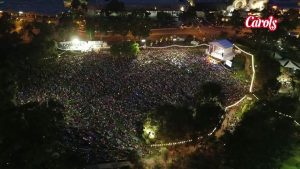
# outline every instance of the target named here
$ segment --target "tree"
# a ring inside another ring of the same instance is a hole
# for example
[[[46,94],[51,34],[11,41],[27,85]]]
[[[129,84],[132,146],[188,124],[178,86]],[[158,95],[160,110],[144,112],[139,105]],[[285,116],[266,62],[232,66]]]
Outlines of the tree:
[[[192,25],[195,21],[197,18],[195,7],[191,7],[191,6],[187,9],[188,10],[184,12],[179,15],[180,22],[181,21],[185,23],[185,24]]]
[[[218,169],[222,159],[218,157],[218,152],[215,151],[215,147],[210,148],[209,149],[210,145],[208,145],[204,151],[198,150],[194,153],[184,157],[184,158],[174,161],[171,167],[173,169],[181,169],[185,168],[194,169]]]
[[[39,30],[39,33],[33,36],[32,40],[30,44],[25,45],[22,51],[24,53],[22,54],[26,56],[26,59],[22,59],[22,63],[20,66],[20,70],[21,68],[22,72],[20,72],[20,76],[27,77],[27,73],[31,74],[48,73],[54,70],[52,66],[55,66],[55,60],[57,57],[57,51],[55,46],[54,35],[54,29],[53,25],[50,25],[44,22],[36,22],[32,24],[34,28]],[[21,78],[21,80],[25,80],[27,78]]]
[[[106,4],[105,8],[105,12],[108,17],[112,12],[114,12],[119,13],[124,11],[125,10],[125,6],[123,2],[118,0],[108,0],[110,1]]]
[[[111,55],[118,59],[134,59],[137,55],[139,52],[139,45],[137,43],[131,42],[123,42],[121,43],[113,44],[110,49]]]
[[[158,107],[155,111],[149,114],[149,118],[157,124],[158,128],[157,134],[156,134],[159,139],[170,140],[178,139],[182,139],[189,135],[193,134],[193,111],[190,109],[184,106],[163,105],[163,106]]]
[[[9,15],[11,14],[6,13],[3,13],[0,19],[0,23],[1,23],[0,27],[0,31],[1,35],[2,36],[6,34],[6,35],[11,33],[11,30],[12,32],[15,28],[14,22],[15,22],[13,18]]]
[[[261,100],[251,109],[246,113],[242,121],[233,133],[229,135],[228,139],[225,143],[226,166],[232,168],[252,169],[279,168],[282,160],[289,154],[291,147],[297,139],[297,128],[292,119],[283,116],[278,113],[281,113],[294,116],[298,103],[297,99],[285,97],[279,97],[269,101],[265,100]]]
[[[15,32],[14,19],[7,13],[3,13],[0,19],[0,54],[1,52],[0,59],[0,78],[1,76],[0,85],[0,99],[1,97],[0,106],[0,113],[3,112],[15,105],[15,97],[17,86],[17,72],[19,65],[19,60],[21,55],[20,50],[22,46],[20,36]]]
[[[167,27],[173,24],[175,20],[174,19],[171,14],[163,12],[158,12],[157,15],[157,21],[158,27]]]
[[[207,12],[205,16],[206,20],[211,23],[215,23],[217,19],[216,18],[215,14],[213,13]]]
[[[64,41],[67,40],[75,34],[77,27],[77,26],[74,22],[72,17],[66,14],[63,14],[59,19],[59,23],[56,27],[55,29],[57,30],[57,35],[56,39]]]
[[[80,0],[72,0],[71,5],[72,8],[74,9],[78,9],[79,8],[81,4]]]
[[[133,35],[139,37],[139,38],[142,37],[148,37],[150,33],[151,27],[151,22],[149,18],[131,18],[133,19],[130,23],[130,30]],[[130,18],[129,19],[130,21]]]
[[[298,25],[299,27],[300,22],[298,18],[299,16],[299,11],[295,9],[289,9],[287,12],[286,11],[282,17],[283,20],[282,21],[280,24],[280,26],[285,28],[287,32],[288,31],[293,30],[297,28]]]
[[[218,127],[221,117],[225,112],[223,108],[218,104],[215,102],[209,102],[205,103],[198,105],[196,112],[195,119],[195,126],[198,132],[199,131],[204,132],[208,132],[212,131],[215,127]]]
[[[280,83],[277,79],[270,79],[268,80],[263,84],[262,91],[264,91],[268,97],[271,97],[277,94],[279,89],[280,89],[281,84]]]
[[[63,105],[53,100],[48,101],[43,103],[34,102],[13,108],[4,113],[1,114],[0,133],[0,146],[1,150],[0,155],[0,162],[1,168],[9,169],[20,168],[28,169],[35,168],[56,168],[58,169],[68,167],[78,167],[66,159],[70,151],[64,146],[62,138],[62,128],[64,124],[64,119],[62,114],[63,110]]]
[[[235,28],[241,28],[243,26],[244,20],[240,13],[240,11],[236,10],[235,10],[232,12],[231,23]]]
[[[88,17],[86,18],[86,22],[85,26],[86,32],[90,39],[93,39],[94,37],[97,25],[96,18],[94,17]]]
[[[0,71],[1,80],[0,81],[0,95],[1,99],[0,106],[0,168],[7,169],[15,169],[22,168],[26,169],[37,168],[77,168],[69,161],[71,156],[74,161],[72,152],[63,144],[62,135],[62,131],[64,121],[62,113],[64,107],[59,103],[52,100],[43,103],[33,102],[22,105],[16,105],[15,100],[19,82],[23,79],[22,75],[34,72],[26,72],[33,67],[37,66],[37,62],[43,60],[52,54],[53,40],[51,30],[53,29],[44,23],[33,23],[33,26],[39,29],[40,33],[34,36],[32,42],[28,44],[23,44],[19,34],[14,31],[13,20],[9,15],[5,14],[0,19],[0,50],[1,54]],[[23,76],[27,79],[28,76]]]
[[[276,90],[276,86],[278,86],[279,85],[274,85],[274,83],[276,84],[277,78],[280,74],[280,67],[279,63],[266,52],[261,50],[259,50],[255,56],[255,61],[257,65],[256,72],[256,82],[260,88],[265,95],[266,93],[264,92],[268,92],[269,88],[272,91]]]

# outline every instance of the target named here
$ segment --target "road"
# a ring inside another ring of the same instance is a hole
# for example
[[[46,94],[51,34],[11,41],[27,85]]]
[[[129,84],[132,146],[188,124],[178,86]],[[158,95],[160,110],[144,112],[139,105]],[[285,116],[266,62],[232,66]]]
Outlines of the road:
[[[227,38],[228,37],[233,37],[235,36],[240,37],[246,34],[246,33],[250,33],[253,31],[249,28],[243,28],[237,32],[235,28],[232,26],[217,27],[207,26],[203,26],[199,27],[195,27],[175,28],[168,28],[156,29],[152,29],[148,38],[147,36],[147,39],[148,40],[154,41],[159,40],[162,38],[173,36],[183,37],[184,38],[190,35],[200,40],[204,38],[207,39],[214,39],[218,37],[221,33],[226,33]],[[112,33],[104,34],[98,32],[95,35],[96,40],[102,40],[108,42],[114,42],[128,40],[140,40],[138,39],[137,39],[131,34],[130,33],[126,36],[117,35]],[[81,36],[83,39],[87,39],[84,32],[81,32]],[[300,25],[294,32],[300,34]]]
[[[201,27],[197,27],[177,28],[170,28],[156,29],[152,29],[148,38],[146,39],[152,41],[159,40],[163,37],[177,36],[180,37],[186,37],[190,35],[198,39],[204,39],[202,38],[209,39],[214,39],[223,32],[226,32],[228,37],[231,37],[235,35],[237,36],[241,36],[248,32],[250,33],[252,29],[247,29],[245,28],[240,31],[239,30],[239,34],[236,34],[236,29],[230,26],[224,27],[216,27],[205,26]],[[115,35],[111,33],[105,34],[96,33],[95,36],[97,40],[102,40],[108,42],[113,42],[125,40],[139,40],[135,38],[129,33],[127,36]]]

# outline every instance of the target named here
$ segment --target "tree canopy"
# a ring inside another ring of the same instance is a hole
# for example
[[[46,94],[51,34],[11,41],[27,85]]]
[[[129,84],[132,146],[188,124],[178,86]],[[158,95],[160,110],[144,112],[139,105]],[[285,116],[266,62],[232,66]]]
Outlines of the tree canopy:
[[[261,87],[262,90],[261,91],[270,96],[278,91],[279,87],[278,83],[277,78],[280,74],[280,65],[275,59],[271,57],[269,53],[261,50],[259,50],[255,56],[256,56],[255,59],[257,65],[256,70],[256,82],[259,87]]]
[[[269,101],[265,100],[262,100],[255,104],[255,106],[246,113],[241,123],[229,137],[225,147],[226,165],[232,168],[255,169],[279,168],[282,160],[285,159],[291,150],[292,146],[297,139],[297,127],[291,118],[285,117],[279,113],[294,116],[297,110],[298,101],[296,99],[285,97],[280,97]]]
[[[139,45],[137,43],[133,42],[120,42],[122,43],[113,44],[110,49],[111,54],[117,59],[132,59],[136,57],[139,52]]]
[[[75,163],[69,161],[68,156],[72,154],[64,144],[63,139],[62,131],[64,123],[64,118],[62,112],[64,111],[64,107],[60,103],[53,100],[51,100],[42,103],[34,102],[8,109],[0,113],[0,146],[1,150],[0,155],[0,162],[1,168],[13,169],[22,168],[26,169],[37,168],[55,168],[60,169],[67,167],[77,167],[81,166],[77,162]]]
[[[232,25],[236,27],[234,28],[241,28],[243,26],[244,20],[240,13],[240,11],[236,10],[235,9],[232,13],[231,20],[230,20]]]
[[[107,0],[108,2],[105,7],[105,11],[107,16],[108,16],[113,12],[119,13],[124,11],[125,10],[125,6],[123,2],[119,0]]]

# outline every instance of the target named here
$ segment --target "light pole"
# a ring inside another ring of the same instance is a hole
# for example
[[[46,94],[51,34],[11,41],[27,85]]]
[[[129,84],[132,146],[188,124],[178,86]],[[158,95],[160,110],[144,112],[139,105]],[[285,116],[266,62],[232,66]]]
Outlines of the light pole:
[[[142,39],[141,42],[144,48],[146,48],[146,39]]]

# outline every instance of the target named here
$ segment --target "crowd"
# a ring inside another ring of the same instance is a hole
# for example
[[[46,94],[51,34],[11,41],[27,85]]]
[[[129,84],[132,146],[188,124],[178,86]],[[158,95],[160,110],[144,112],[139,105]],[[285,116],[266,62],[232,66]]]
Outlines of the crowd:
[[[65,117],[67,126],[65,130],[65,140],[74,150],[79,152],[88,162],[109,161],[123,159],[130,150],[135,149],[142,149],[142,145],[138,138],[137,134],[142,121],[145,117],[146,113],[158,106],[165,103],[176,104],[189,103],[194,101],[194,96],[202,84],[208,81],[215,81],[222,85],[225,96],[224,105],[228,105],[240,99],[246,92],[249,86],[233,78],[230,72],[219,65],[210,63],[203,54],[203,51],[196,49],[187,49],[171,48],[169,49],[146,49],[142,50],[137,59],[130,62],[117,62],[112,60],[109,54],[98,54],[92,53],[82,56],[68,56],[60,57],[59,64],[54,74],[50,75],[41,75],[38,77],[32,78],[31,83],[21,86],[18,95],[18,101],[20,104],[38,100],[43,101],[50,98],[54,98],[60,101],[65,105],[66,109]]]

